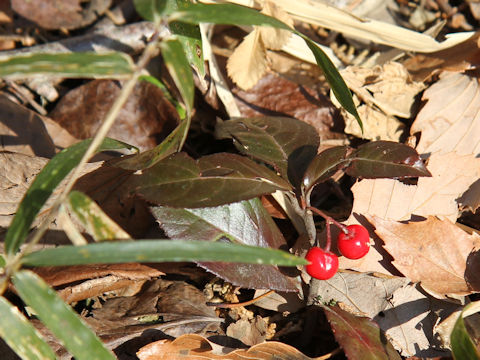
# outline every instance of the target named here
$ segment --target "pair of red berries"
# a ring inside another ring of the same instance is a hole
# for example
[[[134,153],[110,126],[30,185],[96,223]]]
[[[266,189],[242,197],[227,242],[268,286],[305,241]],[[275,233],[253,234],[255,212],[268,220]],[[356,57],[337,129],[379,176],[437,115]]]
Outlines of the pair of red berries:
[[[345,228],[346,232],[342,231],[339,235],[337,241],[337,246],[340,253],[347,258],[352,259],[359,259],[365,256],[368,252],[370,247],[369,240],[369,234],[367,229],[361,225],[354,224],[356,225],[350,225]],[[338,257],[327,249],[323,249],[319,247],[312,247],[307,253],[305,258],[311,263],[305,267],[308,274],[316,279],[325,280],[329,279],[334,276],[338,269],[339,264]]]

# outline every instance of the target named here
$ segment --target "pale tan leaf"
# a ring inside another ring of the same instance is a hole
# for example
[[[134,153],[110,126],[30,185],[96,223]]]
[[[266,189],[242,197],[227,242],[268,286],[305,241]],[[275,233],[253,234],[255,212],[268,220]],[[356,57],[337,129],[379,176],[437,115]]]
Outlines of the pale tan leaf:
[[[229,58],[227,64],[227,70],[229,75],[238,86],[244,90],[248,89],[255,85],[262,77],[265,73],[267,69],[266,51],[264,46],[260,37],[259,31],[255,29],[255,30],[245,37],[240,45],[235,50]]]
[[[256,345],[246,350],[236,350],[227,354],[216,354],[212,352],[213,348],[209,341],[200,335],[192,334],[187,334],[181,336],[174,340],[160,340],[149,344],[141,348],[137,353],[140,360],[170,360],[183,358],[185,359],[189,358],[227,360],[241,360],[250,359],[263,360],[272,359],[285,360],[289,359],[306,360],[313,359],[304,355],[299,351],[293,347],[279,342],[269,342]]]
[[[426,221],[403,223],[381,219],[378,217],[372,217],[371,222],[376,228],[376,233],[385,243],[385,249],[394,257],[393,265],[407,277],[414,282],[419,282],[423,288],[435,295],[441,295],[450,294],[463,296],[480,290],[480,288],[473,288],[465,279],[467,268],[467,259],[471,253],[480,242],[480,236],[475,233],[470,235],[447,220],[440,220],[434,217],[429,217]],[[469,267],[475,267],[478,265],[469,263]]]
[[[353,213],[373,215],[389,220],[409,220],[412,214],[426,217],[430,215],[439,216],[455,222],[458,216],[458,205],[456,200],[480,177],[480,159],[470,155],[461,156],[454,153],[443,154],[435,153],[429,158],[428,169],[432,173],[432,177],[419,178],[417,185],[407,185],[399,181],[392,179],[361,180],[351,188],[354,195]]]
[[[260,27],[259,30],[261,38],[263,43],[267,49],[277,50],[281,50],[283,46],[287,43],[292,34],[290,31],[284,30],[279,29],[271,27]],[[293,20],[285,11],[278,7],[270,0],[266,0],[263,5],[262,13],[266,14],[279,20],[283,22],[293,28]]]
[[[425,91],[422,99],[428,101],[417,116],[411,128],[411,134],[421,132],[421,137],[416,149],[419,153],[431,153],[438,152],[445,153],[454,151],[459,154],[469,154],[478,155],[480,151],[480,90],[477,78],[459,73],[450,73],[446,72],[440,76],[440,80]]]

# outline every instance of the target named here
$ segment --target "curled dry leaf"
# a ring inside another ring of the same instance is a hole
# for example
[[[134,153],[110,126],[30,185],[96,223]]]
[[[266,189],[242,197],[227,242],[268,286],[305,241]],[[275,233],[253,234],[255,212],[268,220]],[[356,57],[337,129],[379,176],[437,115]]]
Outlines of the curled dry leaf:
[[[283,46],[287,43],[292,34],[291,32],[271,27],[260,27],[259,29],[260,33],[263,43],[267,49],[276,50],[281,50]],[[274,2],[269,0],[266,0],[263,5],[262,13],[273,17],[283,22],[289,26],[293,28],[293,20],[283,9],[276,6]]]
[[[440,154],[436,153],[429,158],[428,167],[433,177],[422,177],[418,179],[417,185],[407,185],[399,181],[392,179],[363,180],[355,184],[352,188],[354,199],[352,212],[367,215],[374,215],[387,220],[408,220],[412,215],[427,216],[431,215],[449,219],[450,221],[455,222],[458,216],[458,207],[457,200],[480,176],[480,160],[472,155],[466,155],[462,156],[455,153]]]
[[[419,282],[424,289],[433,294],[440,297],[451,294],[463,296],[480,290],[479,284],[473,284],[465,279],[466,273],[474,273],[473,269],[478,270],[480,263],[477,258],[469,258],[472,251],[480,246],[480,236],[475,233],[470,235],[449,221],[430,217],[426,221],[403,223],[392,221],[384,220],[374,216],[370,220],[376,228],[376,233],[385,243],[385,249],[394,257],[393,265],[407,277],[414,282]]]
[[[142,348],[136,353],[140,360],[156,360],[178,358],[196,358],[194,357],[222,360],[237,360],[252,359],[265,360],[274,358],[280,360],[294,359],[299,360],[310,360],[311,358],[304,355],[296,349],[283,343],[277,342],[269,342],[256,345],[246,350],[241,349],[225,354],[221,354],[214,353],[212,344],[206,339],[200,335],[188,334],[180,337],[174,340],[161,340],[147,345]]]

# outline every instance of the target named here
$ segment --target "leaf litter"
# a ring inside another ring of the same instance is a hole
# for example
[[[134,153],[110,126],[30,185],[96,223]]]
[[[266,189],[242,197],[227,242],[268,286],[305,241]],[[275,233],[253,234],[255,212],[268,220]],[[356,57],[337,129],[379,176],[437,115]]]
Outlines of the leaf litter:
[[[314,331],[333,334],[347,358],[360,359],[368,355],[386,358],[419,357],[449,355],[449,339],[439,340],[439,324],[443,324],[479,291],[478,272],[478,234],[468,233],[455,224],[467,211],[475,212],[480,205],[478,149],[478,75],[474,70],[478,64],[478,35],[458,34],[438,43],[433,37],[398,26],[385,26],[381,19],[363,20],[348,13],[356,4],[322,18],[303,0],[294,8],[289,3],[264,1],[262,11],[305,31],[315,32],[316,40],[334,49],[341,59],[353,59],[345,50],[358,54],[364,45],[351,41],[352,24],[358,24],[362,38],[378,40],[383,28],[389,36],[388,46],[418,51],[409,59],[400,56],[393,62],[381,62],[371,49],[368,53],[370,64],[354,58],[342,74],[354,93],[366,131],[362,135],[348,114],[339,112],[327,98],[323,78],[313,71],[307,71],[310,78],[292,70],[311,69],[302,61],[289,56],[290,65],[279,71],[278,49],[287,49],[288,34],[267,28],[254,28],[231,54],[227,66],[220,69],[233,79],[230,89],[243,116],[292,116],[313,126],[303,134],[321,139],[321,146],[356,144],[360,138],[404,142],[408,135],[433,177],[420,177],[413,183],[392,179],[363,179],[353,184],[339,174],[331,181],[315,186],[313,202],[336,213],[330,199],[350,190],[353,194],[352,214],[344,223],[361,222],[369,228],[372,246],[368,255],[358,262],[340,258],[341,271],[315,294],[317,307],[323,307],[326,319],[314,323]],[[308,279],[301,271],[217,263],[199,264],[211,273],[190,266],[188,273],[172,265],[168,272],[136,263],[102,267],[69,267],[38,270],[68,303],[82,307],[84,317],[110,347],[137,351],[140,359],[174,358],[186,353],[221,359],[250,356],[266,358],[271,355],[308,359],[333,351],[336,346],[332,339],[321,349],[297,340],[308,325],[307,294]],[[187,145],[189,155],[177,154],[184,172],[164,183],[138,184],[137,175],[104,163],[92,164],[76,187],[89,194],[118,225],[134,237],[200,237],[204,240],[221,239],[278,248],[294,247],[295,239],[284,227],[292,227],[288,219],[273,221],[257,200],[245,200],[245,193],[252,197],[290,188],[285,159],[269,161],[248,151],[242,151],[272,165],[274,171],[264,168],[262,190],[254,191],[248,186],[258,183],[257,165],[226,154],[204,159],[194,154],[205,154],[195,142],[200,128],[213,138],[212,121],[222,113],[210,107],[192,128],[192,136]],[[3,171],[1,227],[7,227],[18,204],[35,175],[55,153],[80,139],[93,135],[117,92],[109,89],[119,84],[109,80],[95,80],[85,83],[53,84],[62,96],[55,107],[40,91],[40,105],[3,85],[0,106],[5,116],[1,123]],[[113,136],[137,145],[143,150],[155,147],[179,122],[175,109],[155,86],[141,82]],[[194,188],[186,201],[168,187],[179,179],[213,178],[212,193],[236,170],[245,183],[235,200],[255,201],[258,209],[253,212],[234,210],[238,203],[213,209],[201,206],[219,205]],[[26,2],[15,1],[12,10],[34,21],[52,39],[47,29],[81,29],[102,15],[111,2],[92,2],[92,7],[83,8],[74,1],[68,3],[77,13],[60,12],[58,17],[43,17]],[[254,294],[252,290],[275,289],[281,291],[271,298],[238,312],[204,305],[210,299],[201,292],[214,277],[210,273],[236,285],[218,293],[221,301],[237,302]],[[244,349],[215,344],[205,335],[230,336],[242,342]],[[338,14],[340,27],[325,26],[344,33],[345,40],[318,26]],[[162,332],[141,345],[126,346],[146,330]],[[449,22],[450,29],[468,28],[470,17],[459,20]],[[217,157],[237,163],[229,169],[215,169]],[[167,160],[148,172],[174,173]],[[471,1],[469,7],[457,8],[478,20]],[[442,14],[442,8],[431,7],[435,0],[426,5],[430,14]],[[58,342],[55,347],[60,358],[68,358]],[[82,303],[86,298],[95,305],[89,309]],[[153,214],[161,228],[154,221],[149,211],[153,197]],[[197,110],[208,105],[197,98]],[[56,341],[37,323],[52,344]],[[176,93],[168,77],[161,79]],[[416,25],[412,10],[405,12]],[[196,198],[200,208],[189,207]],[[157,277],[184,278],[166,281]],[[176,340],[166,340],[164,334],[172,335]],[[225,143],[215,144],[225,152]],[[397,1],[389,1],[390,6],[401,4]]]

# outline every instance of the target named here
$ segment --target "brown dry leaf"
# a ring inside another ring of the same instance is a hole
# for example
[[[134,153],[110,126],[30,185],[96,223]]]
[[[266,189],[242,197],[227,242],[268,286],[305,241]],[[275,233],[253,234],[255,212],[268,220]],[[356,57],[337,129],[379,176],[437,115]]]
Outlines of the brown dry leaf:
[[[421,132],[421,137],[416,149],[420,154],[425,154],[437,152],[445,153],[454,151],[460,155],[469,154],[478,155],[480,151],[480,90],[477,78],[459,73],[450,73],[446,72],[440,75],[440,79],[423,93],[423,99],[428,101],[417,116],[411,128],[411,134]]]
[[[403,65],[396,62],[390,62],[383,65],[370,68],[358,66],[350,66],[341,72],[343,78],[358,98],[366,104],[359,108],[359,113],[365,124],[364,138],[375,140],[387,140],[398,141],[403,131],[404,126],[395,116],[406,118],[411,117],[411,108],[417,95],[424,87],[423,83],[413,81]],[[346,132],[357,136],[362,137],[362,132],[355,118],[346,114]]]
[[[392,221],[384,220],[374,216],[370,220],[376,228],[376,233],[385,243],[385,248],[394,258],[393,265],[407,277],[414,282],[419,282],[424,289],[437,296],[448,295],[467,295],[480,290],[478,286],[473,287],[466,281],[465,276],[467,271],[467,259],[473,250],[480,245],[480,236],[475,233],[470,235],[447,220],[440,220],[434,217],[428,217],[426,221],[403,223]],[[478,268],[477,260],[468,265],[471,268]]]
[[[308,360],[313,359],[304,355],[296,349],[288,345],[278,342],[269,342],[256,345],[246,350],[236,350],[227,354],[216,354],[212,352],[213,348],[209,341],[200,335],[188,334],[178,338],[173,341],[169,340],[162,340],[146,345],[136,353],[140,360],[170,360],[184,358],[203,358],[225,360],[264,359],[269,359],[288,360],[286,359]]]
[[[266,51],[261,39],[259,30],[255,29],[243,39],[242,43],[236,48],[229,58],[227,64],[227,68],[228,74],[232,79],[241,89],[246,90],[255,85],[264,75],[267,69],[267,64]]]
[[[111,0],[93,0],[86,2],[82,0],[46,0],[40,1],[18,0],[12,0],[12,8],[17,13],[46,29],[76,29],[90,24],[96,20],[98,16],[104,13],[111,6]]]
[[[276,50],[281,50],[283,46],[287,43],[292,34],[290,31],[284,30],[279,29],[271,27],[260,27],[259,30],[261,38],[263,43],[267,49]],[[268,15],[277,19],[283,22],[289,26],[293,28],[293,19],[282,9],[276,6],[273,1],[266,0],[263,5],[262,13]]]
[[[143,151],[154,147],[167,135],[174,129],[179,121],[178,115],[174,107],[164,96],[160,88],[144,81],[136,84],[133,92],[120,112],[115,123],[107,136],[117,139],[138,147]],[[121,91],[121,82],[110,80],[94,80],[72,90],[65,95],[50,114],[50,117],[75,136],[81,139],[93,137],[102,123],[104,118]]]
[[[243,343],[250,346],[258,344],[264,342],[266,339],[268,327],[268,323],[260,316],[256,316],[256,317],[250,320],[245,319],[241,319],[231,324],[227,327],[226,334],[231,337],[239,340]]]
[[[29,155],[50,158],[54,156],[56,152],[77,142],[78,140],[72,136],[64,129],[48,118],[40,115],[18,104],[11,101],[4,95],[0,95],[0,109],[2,116],[0,119],[0,149],[3,151],[9,151]]]
[[[288,292],[274,292],[265,297],[255,301],[255,306],[265,309],[271,310],[282,313],[286,312],[290,313],[294,313],[301,309],[305,307],[305,301],[300,298],[299,293]],[[254,299],[264,294],[270,290],[256,290],[255,292]]]
[[[432,177],[419,178],[417,185],[407,185],[397,180],[389,179],[361,180],[351,188],[354,195],[353,213],[377,216],[387,220],[409,220],[412,214],[425,217],[431,215],[449,219],[450,221],[455,222],[459,214],[457,200],[480,176],[480,159],[470,155],[459,155],[455,153],[440,154],[435,152],[430,158],[428,164],[428,169],[432,173]]]
[[[247,117],[264,116],[282,116],[293,117],[303,121],[315,127],[320,138],[323,141],[327,139],[344,139],[343,128],[343,122],[338,111],[329,99],[325,96],[312,89],[289,80],[282,76],[275,74],[266,74],[254,87],[247,91],[244,91],[237,88],[232,89],[238,107],[242,115]]]
[[[445,71],[462,72],[468,69],[476,68],[480,63],[480,54],[479,43],[480,33],[478,32],[473,36],[452,47],[428,54],[417,54],[403,62],[405,66],[415,79],[422,81],[441,71]]]

